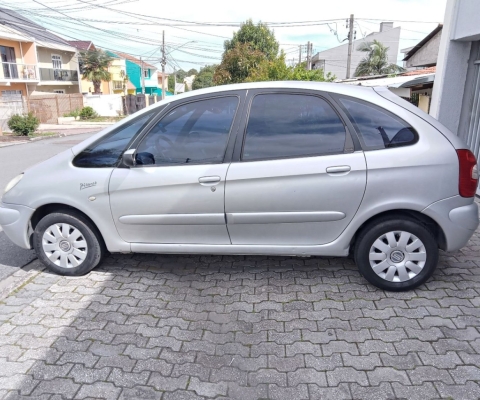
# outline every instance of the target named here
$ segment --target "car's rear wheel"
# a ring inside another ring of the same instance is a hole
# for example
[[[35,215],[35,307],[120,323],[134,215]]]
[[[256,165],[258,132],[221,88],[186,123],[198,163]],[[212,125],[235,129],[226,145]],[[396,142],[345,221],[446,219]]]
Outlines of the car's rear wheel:
[[[86,274],[100,262],[105,252],[103,241],[98,231],[89,220],[79,213],[69,210],[48,214],[40,220],[35,228],[33,241],[35,250],[38,257],[49,270],[58,274],[69,276],[77,276]]]
[[[413,289],[424,283],[433,273],[438,263],[438,246],[434,237],[428,228],[413,219],[406,217],[402,219],[381,219],[373,222],[363,229],[356,242],[355,251],[355,261],[362,275],[372,284],[382,289],[392,291],[403,291]]]

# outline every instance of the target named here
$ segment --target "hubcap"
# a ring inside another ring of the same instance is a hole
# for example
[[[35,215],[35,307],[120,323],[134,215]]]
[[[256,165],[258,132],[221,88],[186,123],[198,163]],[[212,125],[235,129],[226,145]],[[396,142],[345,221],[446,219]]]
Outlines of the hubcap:
[[[56,265],[63,268],[72,268],[77,267],[83,263],[88,253],[88,248],[86,240],[80,231],[76,228],[68,224],[60,223],[50,226],[45,232],[42,239],[42,247],[45,254],[49,259],[52,262]]]
[[[408,232],[400,231],[393,231],[382,235],[374,242],[370,249],[369,256],[369,262],[374,272],[383,279],[392,282],[402,282],[410,280],[419,274],[424,267],[427,259],[426,249],[422,241],[414,235]]]

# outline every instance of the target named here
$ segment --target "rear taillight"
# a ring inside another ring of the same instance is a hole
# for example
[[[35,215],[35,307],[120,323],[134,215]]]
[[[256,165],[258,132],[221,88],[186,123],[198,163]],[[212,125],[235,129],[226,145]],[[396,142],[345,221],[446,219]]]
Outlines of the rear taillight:
[[[470,150],[462,149],[457,151],[459,162],[459,194],[463,197],[473,197],[476,193],[478,182],[478,172],[476,159],[473,153]]]

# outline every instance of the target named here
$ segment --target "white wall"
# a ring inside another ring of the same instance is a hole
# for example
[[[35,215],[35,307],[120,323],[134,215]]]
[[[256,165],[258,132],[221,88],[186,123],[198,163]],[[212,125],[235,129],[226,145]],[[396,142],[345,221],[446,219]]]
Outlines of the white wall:
[[[466,40],[471,41],[480,40],[480,0],[458,0],[457,6],[458,8],[451,39],[456,40]]]
[[[440,44],[435,81],[430,110],[430,115],[437,119],[453,132],[457,134],[461,120],[460,119],[462,111],[464,93],[466,85],[466,78],[468,74],[472,41],[466,41],[454,40],[460,35],[477,33],[480,38],[480,26],[478,22],[480,13],[480,0],[448,0],[446,10],[442,36]],[[465,24],[469,26],[460,26]]]
[[[100,116],[107,117],[115,117],[123,114],[122,96],[119,94],[113,94],[111,95],[84,95],[84,106],[89,106],[93,108]]]

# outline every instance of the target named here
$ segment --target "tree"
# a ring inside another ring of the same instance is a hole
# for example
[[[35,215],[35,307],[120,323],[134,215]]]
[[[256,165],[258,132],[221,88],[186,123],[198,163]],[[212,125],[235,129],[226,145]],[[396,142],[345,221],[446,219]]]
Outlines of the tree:
[[[81,63],[80,64],[81,72],[83,75],[83,79],[92,82],[94,87],[94,93],[97,94],[101,93],[100,89],[102,81],[111,81],[111,75],[108,71],[108,67],[113,60],[107,53],[102,50],[93,50],[91,51],[84,51],[80,52]]]
[[[187,73],[187,76],[196,75],[199,73],[195,68],[190,69]]]
[[[244,23],[242,23],[239,30],[233,34],[233,38],[224,42],[224,46],[225,52],[235,49],[239,43],[244,44],[248,43],[251,49],[259,51],[265,55],[267,59],[272,60],[276,58],[279,50],[279,44],[275,37],[273,30],[270,30],[267,25],[261,22],[259,22],[256,26],[250,18]]]
[[[244,43],[238,42],[234,48],[225,51],[222,57],[222,62],[216,69],[214,76],[214,80],[215,84],[225,84],[245,82],[249,75],[251,73],[266,59],[265,54],[258,50],[253,49],[250,43]]]
[[[388,53],[389,47],[387,47],[375,39],[373,42],[364,42],[356,49],[368,54],[361,60],[356,69],[355,76],[363,76],[389,74],[401,72],[405,70],[396,64],[388,62]]]
[[[194,75],[196,75],[192,85],[193,90],[214,86],[213,78],[215,73],[216,67],[215,65],[208,65],[200,69],[201,70]]]
[[[288,80],[291,81],[326,81],[331,82],[336,78],[329,73],[325,78],[323,70],[319,69],[315,70],[306,70],[306,62],[297,65],[293,67],[287,66],[285,60],[285,54],[282,52],[279,57],[272,61],[265,60],[250,74],[246,80],[247,82],[270,81]]]

